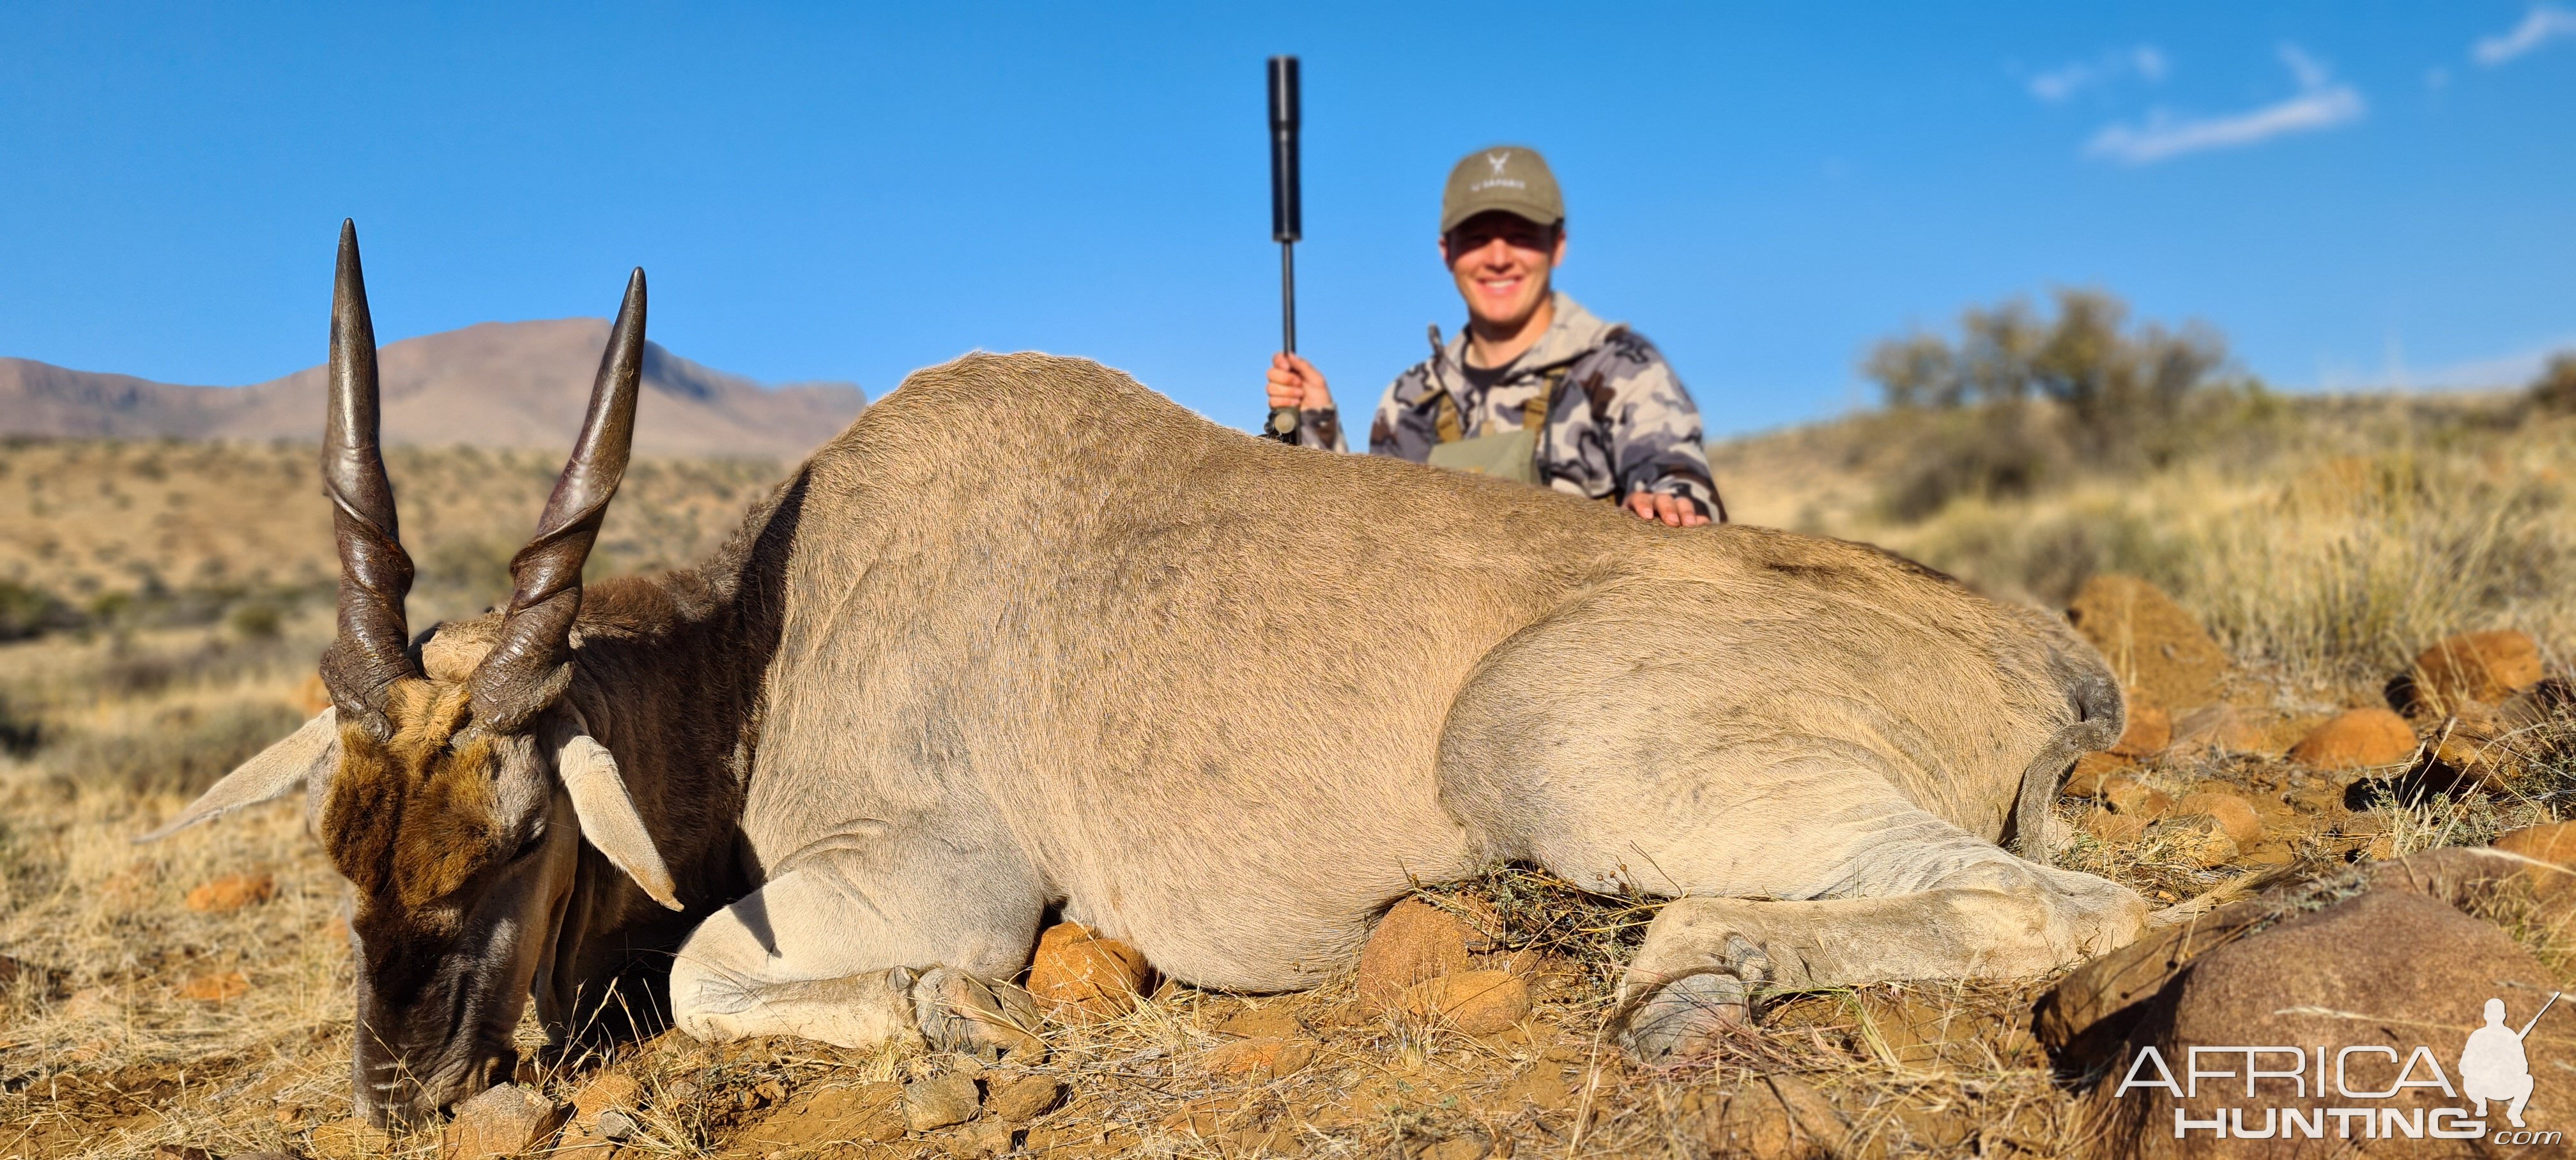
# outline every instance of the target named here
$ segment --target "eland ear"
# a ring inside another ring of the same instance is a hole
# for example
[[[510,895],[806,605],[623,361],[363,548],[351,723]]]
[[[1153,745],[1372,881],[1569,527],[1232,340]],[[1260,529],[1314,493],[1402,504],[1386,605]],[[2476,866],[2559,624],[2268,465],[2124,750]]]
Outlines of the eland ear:
[[[590,735],[576,733],[559,748],[557,759],[558,775],[572,801],[585,840],[626,873],[653,899],[673,911],[682,910],[670,873],[660,857],[648,829],[628,794],[614,757]]]
[[[310,781],[327,779],[338,759],[340,747],[336,708],[326,708],[290,735],[268,747],[225,776],[168,823],[134,840],[137,844],[155,841],[182,829],[238,809],[281,797]]]

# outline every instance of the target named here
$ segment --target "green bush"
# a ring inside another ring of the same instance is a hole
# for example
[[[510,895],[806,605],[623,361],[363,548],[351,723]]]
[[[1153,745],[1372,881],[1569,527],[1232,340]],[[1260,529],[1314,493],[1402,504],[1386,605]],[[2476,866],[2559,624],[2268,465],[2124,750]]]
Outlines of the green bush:
[[[1879,383],[1891,412],[1918,420],[1896,434],[1912,445],[1883,500],[1890,515],[1908,521],[1926,518],[1959,497],[2007,498],[2032,492],[2056,477],[2079,471],[2135,470],[2162,466],[2189,447],[2207,426],[2213,396],[2259,396],[2260,386],[2246,379],[2241,390],[2225,390],[2226,342],[2212,329],[2193,323],[2171,331],[2158,324],[2128,327],[2126,305],[2115,296],[2096,290],[2062,289],[2054,294],[2055,313],[2045,318],[2020,299],[1962,314],[1957,342],[1922,332],[1881,341],[1863,362],[1862,372]]]

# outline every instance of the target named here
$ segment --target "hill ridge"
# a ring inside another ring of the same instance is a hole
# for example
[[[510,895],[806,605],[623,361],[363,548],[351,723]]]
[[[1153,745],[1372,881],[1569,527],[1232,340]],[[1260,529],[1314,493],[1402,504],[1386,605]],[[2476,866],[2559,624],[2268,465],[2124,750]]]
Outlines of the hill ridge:
[[[513,322],[488,322],[386,344],[378,351],[388,444],[561,448],[576,434],[610,324],[603,318],[570,318]],[[169,384],[116,373],[76,370],[28,359],[0,358],[0,435],[81,438],[173,438],[191,440],[313,440],[319,438],[327,367],[316,365],[264,383],[234,387]],[[660,455],[799,457],[840,431],[865,406],[865,396],[853,383],[815,382],[772,387],[689,360],[654,342],[647,345],[636,437],[638,452]]]

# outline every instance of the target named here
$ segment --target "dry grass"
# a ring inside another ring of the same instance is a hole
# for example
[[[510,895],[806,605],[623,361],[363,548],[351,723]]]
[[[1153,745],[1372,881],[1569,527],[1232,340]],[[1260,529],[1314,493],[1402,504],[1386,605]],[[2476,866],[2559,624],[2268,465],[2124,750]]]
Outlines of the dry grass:
[[[113,619],[0,648],[0,949],[19,969],[0,992],[0,1157],[129,1157],[166,1142],[324,1157],[426,1154],[430,1137],[386,1138],[348,1123],[351,977],[337,929],[345,888],[305,837],[297,808],[271,805],[147,848],[128,845],[223,764],[289,722],[327,623],[328,538],[306,448],[40,444],[0,448],[0,573],[89,608],[101,594],[224,592],[217,614]],[[1253,1148],[1324,1155],[1464,1158],[1510,1142],[1520,1156],[1710,1156],[1727,1097],[1758,1076],[1797,1077],[1841,1109],[1858,1155],[2062,1155],[2081,1151],[2084,1124],[2026,1028],[2038,984],[1880,986],[1789,997],[1715,1058],[1665,1072],[1633,1066],[1602,1040],[1614,984],[1655,904],[1584,895],[1533,871],[1425,891],[1496,940],[1488,962],[1530,971],[1538,1004],[1523,1026],[1491,1037],[1364,1011],[1347,986],[1293,996],[1238,996],[1167,984],[1120,1019],[1050,1029],[1044,1064],[1071,1092],[1023,1141],[1061,1154],[1236,1155]],[[1875,419],[1720,448],[1730,502],[1750,519],[1879,540],[2003,593],[2051,600],[2099,568],[2147,574],[2202,616],[2245,666],[2230,699],[2276,733],[2376,695],[2378,685],[2428,640],[2458,630],[2514,625],[2559,645],[2576,638],[2575,530],[2566,485],[2576,420],[2514,418],[2474,401],[2320,403],[2150,476],[2072,481],[2018,500],[1960,500],[1917,522],[1891,520],[1880,486],[1906,449]],[[2090,805],[2066,801],[2064,859],[2175,903],[2233,898],[2257,882],[2494,835],[2564,814],[2576,779],[2576,728],[2552,719],[2498,736],[2512,774],[2477,790],[2389,783],[2385,795],[2263,755],[2170,755],[2127,772],[2168,794],[2220,787],[2256,801],[2273,836],[2231,863],[2201,866],[2167,834],[2107,843],[2082,832]],[[767,1040],[713,1049],[668,1035],[592,1058],[550,1060],[525,1078],[565,1096],[605,1065],[644,1083],[643,1133],[619,1158],[741,1156],[747,1130],[824,1088],[974,1067],[955,1058]],[[424,578],[415,619],[468,610],[500,595],[500,564],[535,511],[554,466],[538,456],[406,451],[393,464]],[[611,569],[668,563],[705,550],[775,473],[768,465],[664,463],[638,473],[616,506],[601,557]],[[1235,1075],[1210,1066],[1228,1019],[1253,1008],[1292,1014],[1314,1045],[1314,1062],[1286,1076]],[[275,898],[234,914],[196,914],[182,900],[197,883],[242,871],[274,874]],[[2492,917],[2563,972],[2576,955],[2501,899]],[[238,972],[246,986],[229,999],[188,998],[190,984]],[[958,1142],[953,1132],[905,1141],[889,1154],[937,1153]]]

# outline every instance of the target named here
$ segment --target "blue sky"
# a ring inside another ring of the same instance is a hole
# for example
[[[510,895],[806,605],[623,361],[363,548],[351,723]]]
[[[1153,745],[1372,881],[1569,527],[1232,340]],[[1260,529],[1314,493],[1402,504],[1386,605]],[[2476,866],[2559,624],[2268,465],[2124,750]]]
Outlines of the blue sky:
[[[254,383],[321,361],[335,223],[359,220],[380,336],[389,340],[483,321],[607,314],[630,264],[651,272],[653,337],[696,360],[770,381],[842,377],[882,394],[907,371],[976,347],[1098,357],[1226,423],[1257,422],[1259,371],[1276,341],[1276,254],[1268,240],[1261,59],[1291,51],[1305,60],[1307,243],[1300,246],[1301,346],[1360,407],[1461,312],[1433,253],[1438,186],[1450,161],[1489,142],[1524,141],[1552,157],[1568,192],[1572,245],[1559,285],[1663,346],[1720,434],[1829,415],[1868,398],[1852,367],[1871,339],[1915,325],[1946,326],[1962,306],[2063,283],[2109,287],[2150,317],[2217,324],[2250,370],[2290,388],[2508,377],[2576,332],[2576,2],[2515,3],[1520,6],[1363,5],[774,7],[13,4],[0,10],[0,354],[188,383]]]

